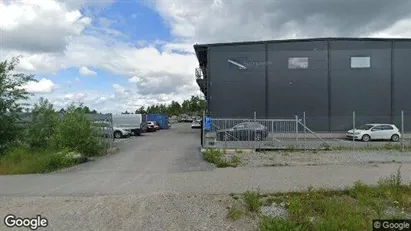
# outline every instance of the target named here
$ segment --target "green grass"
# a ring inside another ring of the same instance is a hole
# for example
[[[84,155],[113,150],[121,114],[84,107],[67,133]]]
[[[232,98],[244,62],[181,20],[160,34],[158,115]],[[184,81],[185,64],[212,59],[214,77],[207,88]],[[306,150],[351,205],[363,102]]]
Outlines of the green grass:
[[[243,209],[241,207],[237,206],[234,206],[230,208],[228,214],[228,218],[232,219],[233,220],[238,220],[244,213]]]
[[[356,182],[352,187],[342,190],[314,189],[310,187],[306,190],[301,192],[279,193],[275,193],[262,195],[257,191],[247,191],[241,198],[244,203],[244,208],[252,214],[256,215],[259,220],[258,226],[259,230],[264,231],[277,230],[281,231],[296,230],[310,231],[325,230],[372,230],[372,219],[404,219],[408,216],[411,216],[411,184],[404,184],[402,181],[400,168],[398,171],[385,178],[380,179],[377,185],[371,186],[366,185],[360,182]],[[264,217],[259,214],[259,210],[262,205],[269,206],[273,204],[282,204],[289,214],[285,217]],[[233,211],[228,216],[233,216]],[[241,210],[241,208],[236,208],[236,210]]]
[[[288,218],[272,218],[264,217],[260,218],[259,230],[305,230],[309,231],[320,230],[371,230],[372,219],[404,219],[406,213],[411,214],[411,185],[402,184],[400,170],[398,172],[384,179],[380,180],[377,186],[370,186],[357,182],[350,189],[339,191],[331,191],[322,189],[316,190],[310,189],[304,192],[283,194],[273,194],[269,200],[283,201],[289,214]],[[386,214],[387,208],[394,208],[394,214]]]
[[[22,174],[43,173],[54,171],[63,168],[72,166],[76,164],[76,161],[71,158],[66,157],[64,154],[58,154],[50,150],[42,151],[31,151],[26,148],[19,148],[12,150],[8,153],[0,158],[0,175]]]
[[[260,196],[259,192],[252,191],[248,191],[244,193],[244,201],[246,204],[247,209],[251,212],[259,212],[259,210],[262,204],[262,201],[260,200],[261,196]]]
[[[234,155],[232,156],[231,160],[225,160],[223,157],[224,154],[227,151],[223,150],[223,154],[220,150],[216,149],[207,149],[203,154],[204,158],[207,162],[212,163],[216,165],[216,167],[221,168],[232,167],[236,167],[241,163],[241,159],[238,156]]]

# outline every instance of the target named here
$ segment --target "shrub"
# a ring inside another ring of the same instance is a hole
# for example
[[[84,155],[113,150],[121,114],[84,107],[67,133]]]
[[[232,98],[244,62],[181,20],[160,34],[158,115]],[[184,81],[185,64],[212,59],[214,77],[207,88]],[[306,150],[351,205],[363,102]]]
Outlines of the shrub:
[[[88,120],[87,115],[82,111],[78,110],[77,111],[75,105],[70,105],[64,114],[63,117],[56,127],[56,131],[53,135],[52,139],[53,143],[53,147],[58,150],[67,149],[73,151],[78,152],[86,156],[95,156],[101,154],[103,148],[100,142],[98,137],[97,132],[92,126],[91,122]]]
[[[29,130],[29,144],[32,149],[44,149],[48,148],[51,144],[50,142],[58,124],[58,114],[54,111],[53,106],[47,99],[40,98],[40,101],[35,105],[31,115],[32,119]]]

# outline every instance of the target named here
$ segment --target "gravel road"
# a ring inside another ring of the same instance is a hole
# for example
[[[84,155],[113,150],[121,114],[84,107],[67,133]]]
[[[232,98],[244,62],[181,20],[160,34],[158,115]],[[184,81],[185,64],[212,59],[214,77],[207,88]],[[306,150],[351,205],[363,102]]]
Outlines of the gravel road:
[[[396,171],[400,164],[396,163],[382,164],[348,165],[294,166],[258,168],[249,167],[218,169],[203,161],[199,148],[199,130],[191,130],[188,124],[174,124],[170,130],[160,131],[124,140],[117,143],[120,151],[116,154],[62,171],[43,175],[0,176],[0,217],[11,213],[24,217],[41,214],[50,220],[50,226],[47,230],[220,230],[251,230],[253,223],[227,222],[225,204],[219,202],[225,193],[241,193],[249,189],[260,188],[262,192],[289,191],[305,189],[309,186],[339,188],[351,185],[356,179],[368,184],[375,184],[381,177],[385,177]],[[411,181],[411,164],[405,163],[401,165],[403,181]],[[0,225],[0,230],[10,230],[5,227]]]

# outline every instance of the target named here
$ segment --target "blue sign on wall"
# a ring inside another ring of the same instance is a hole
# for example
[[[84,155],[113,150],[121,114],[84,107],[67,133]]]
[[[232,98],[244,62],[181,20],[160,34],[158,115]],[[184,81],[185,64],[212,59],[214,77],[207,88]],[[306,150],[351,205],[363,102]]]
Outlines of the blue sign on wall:
[[[211,130],[212,126],[212,121],[211,117],[205,117],[204,126],[204,130],[209,131]]]

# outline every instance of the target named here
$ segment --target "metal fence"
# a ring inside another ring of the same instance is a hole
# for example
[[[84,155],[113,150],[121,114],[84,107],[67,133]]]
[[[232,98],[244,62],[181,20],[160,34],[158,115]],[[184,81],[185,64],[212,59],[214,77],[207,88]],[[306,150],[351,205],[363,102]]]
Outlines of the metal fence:
[[[113,121],[112,114],[88,114],[87,116],[90,121],[92,121],[93,129],[94,127],[97,131],[100,143],[103,147],[106,152],[107,152],[114,148],[114,138]]]
[[[203,130],[204,134],[203,146],[206,148],[218,148],[239,149],[243,148],[262,149],[302,149],[315,148],[328,147],[327,142],[308,128],[304,123],[304,120],[295,115],[295,118],[285,119],[231,119],[213,118],[211,124],[211,129],[207,130]],[[315,142],[310,144],[310,140]]]
[[[92,128],[96,131],[99,142],[102,146],[106,152],[110,152],[109,151],[114,148],[114,144],[113,123],[112,114],[87,114],[88,120],[92,122]],[[22,129],[24,129],[26,134],[28,133],[28,129],[26,129],[30,126],[31,118],[31,113],[20,113],[20,119],[18,123]],[[64,113],[59,113],[59,118],[62,119],[64,118]],[[77,134],[73,134],[73,136],[75,135]]]
[[[409,127],[407,121],[411,121],[411,117],[409,117],[402,111],[399,116],[392,117],[382,116],[359,116],[353,111],[350,116],[338,117],[322,117],[310,116],[304,112],[297,116],[291,116],[290,118],[272,119],[258,119],[254,113],[254,119],[218,118],[211,118],[211,128],[208,130],[203,130],[203,139],[202,143],[204,148],[251,149],[299,149],[340,148],[357,150],[367,148],[378,148],[383,147],[401,150],[405,150],[411,146],[411,132],[407,132]],[[354,138],[346,136],[349,129],[355,133],[359,126],[365,124],[394,124],[398,129],[399,139],[373,140],[366,142],[360,137]],[[317,129],[330,122],[335,126],[337,125],[341,127],[338,131],[326,131]]]

